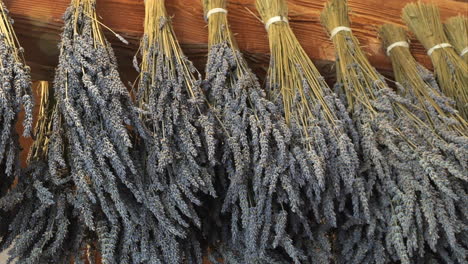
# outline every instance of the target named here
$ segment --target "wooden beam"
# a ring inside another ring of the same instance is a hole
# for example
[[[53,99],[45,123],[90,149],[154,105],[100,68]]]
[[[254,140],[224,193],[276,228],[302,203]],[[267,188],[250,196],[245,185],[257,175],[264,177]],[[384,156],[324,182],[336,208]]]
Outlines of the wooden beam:
[[[62,24],[62,16],[71,0],[4,0],[15,21],[15,30],[26,51],[27,60],[32,69],[34,79],[52,80],[58,59],[58,46]],[[367,53],[373,65],[385,73],[391,74],[391,65],[382,50],[381,43],[377,37],[377,27],[384,23],[393,23],[402,25],[401,10],[405,4],[414,0],[349,0],[353,30]],[[144,0],[98,0],[98,12],[102,22],[129,40],[131,44],[127,45],[120,42],[107,31],[108,38],[112,43],[119,61],[123,81],[133,81],[136,75],[131,66],[132,58],[136,51],[143,31],[144,7]],[[319,21],[319,15],[326,1],[322,0],[289,0],[289,13],[292,28],[308,54],[318,65],[325,77],[333,73],[334,48]],[[202,71],[206,56],[207,29],[200,0],[172,0],[166,2],[169,14],[173,16],[173,22],[177,36],[188,57],[193,60]],[[249,12],[257,13],[253,0],[231,0],[228,5],[230,22],[242,50],[247,53],[256,71],[262,73],[268,65],[268,56],[269,51],[267,37],[264,27],[260,21]],[[449,17],[468,9],[468,5],[465,1],[447,0],[423,0],[429,2],[434,2],[440,6],[442,16],[444,20]],[[418,61],[431,68],[430,62],[419,42],[413,39],[412,52]]]

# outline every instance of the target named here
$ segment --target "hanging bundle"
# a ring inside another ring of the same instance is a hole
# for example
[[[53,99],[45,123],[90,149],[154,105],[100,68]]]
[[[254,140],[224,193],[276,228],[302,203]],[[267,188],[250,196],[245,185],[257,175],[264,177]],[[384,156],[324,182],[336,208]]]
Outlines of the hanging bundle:
[[[302,151],[300,145],[296,148],[291,139],[291,133],[280,110],[267,98],[256,77],[241,54],[228,23],[226,5],[226,0],[203,0],[208,25],[209,37],[209,51],[206,69],[206,83],[208,87],[208,98],[213,112],[216,116],[219,124],[217,134],[220,139],[219,154],[224,173],[219,180],[222,195],[219,207],[221,208],[221,245],[217,245],[213,253],[218,253],[222,259],[228,263],[272,263],[287,262],[287,258],[274,251],[276,247],[285,249],[294,260],[300,260],[293,247],[291,238],[286,230],[288,222],[293,218],[294,210],[302,210],[299,200],[288,201],[286,197],[290,191],[289,199],[301,195],[288,187],[298,188],[292,177],[296,173],[301,174],[300,168],[294,168],[294,151]]]
[[[191,263],[201,263],[202,259],[201,247],[196,230],[202,226],[200,216],[196,211],[205,195],[216,196],[213,184],[216,142],[214,132],[213,121],[207,111],[206,99],[201,88],[201,77],[192,64],[184,55],[174,33],[170,18],[166,11],[164,0],[145,0],[145,11],[144,34],[140,48],[142,61],[139,66],[136,57],[134,63],[140,74],[136,98],[141,109],[141,117],[145,127],[151,132],[150,139],[144,142],[142,158],[145,174],[143,182],[152,214],[145,214],[140,220],[147,233],[148,245],[156,247],[148,260],[158,259],[162,263],[180,263],[184,261]]]
[[[403,10],[403,19],[408,26],[427,50],[427,53],[430,57],[434,66],[434,71],[440,87],[446,96],[453,98],[457,102],[456,107],[464,118],[468,120],[468,64],[463,61],[449,42],[444,32],[443,26],[440,20],[439,10],[436,5],[418,2],[407,4]],[[461,34],[463,32],[456,32]]]
[[[18,115],[23,107],[25,111],[25,117],[23,123],[23,135],[29,137],[32,125],[32,114],[33,102],[31,94],[30,68],[26,65],[18,42],[12,26],[13,22],[9,15],[9,13],[2,2],[0,2],[0,76],[1,80],[0,87],[0,199],[8,192],[15,180],[21,177],[21,170],[19,156],[20,150],[20,146],[15,126],[18,120]],[[0,207],[0,253],[2,250],[2,238],[9,233],[8,224],[12,215],[5,213]]]
[[[68,176],[74,185],[73,192],[63,194],[72,196],[71,202],[75,213],[79,218],[82,225],[65,231],[72,233],[76,232],[75,228],[84,229],[85,236],[80,242],[82,248],[90,247],[89,252],[100,252],[104,263],[135,263],[130,258],[137,258],[137,247],[142,239],[137,229],[141,214],[137,210],[145,199],[140,173],[131,153],[132,141],[126,127],[130,125],[141,138],[147,137],[139,121],[138,112],[132,104],[129,94],[119,77],[116,59],[110,45],[105,38],[101,30],[95,9],[95,0],[72,0],[71,4],[64,16],[65,23],[60,48],[60,55],[54,83],[54,88],[57,105],[57,114],[62,121],[60,129],[63,140],[51,140],[49,148],[55,151],[48,155],[49,170],[53,177],[61,178],[61,167],[66,165]]]
[[[268,90],[271,100],[280,106],[291,132],[290,140],[295,149],[289,149],[292,154],[288,157],[288,172],[276,183],[269,188],[276,206],[286,211],[278,215],[276,229],[287,235],[290,245],[284,244],[282,247],[296,263],[303,262],[328,262],[332,256],[327,233],[331,228],[337,226],[338,212],[349,211],[357,218],[367,218],[367,201],[362,179],[356,178],[359,161],[350,136],[358,140],[352,122],[344,106],[339,99],[331,90],[301,46],[290,27],[287,19],[288,9],[285,0],[257,0],[256,5],[268,32],[271,54],[271,59],[268,74]]]
[[[19,154],[20,150],[18,136],[15,129],[15,125],[18,119],[18,115],[24,106],[25,118],[23,122],[24,129],[23,136],[29,136],[32,126],[32,111],[33,105],[31,93],[30,68],[26,65],[23,57],[22,52],[12,26],[13,22],[9,15],[9,13],[2,2],[0,2],[0,74],[1,81],[0,88],[0,197],[7,192],[15,179],[20,176],[20,169]],[[2,215],[0,215],[0,222],[2,222]]]
[[[38,119],[35,127],[34,134],[35,140],[29,152],[27,168],[13,190],[0,200],[0,208],[14,213],[14,217],[8,222],[9,234],[2,242],[2,249],[12,247],[10,251],[10,261],[14,260],[20,263],[66,263],[68,259],[81,257],[80,242],[80,236],[84,235],[84,231],[78,222],[76,217],[72,215],[71,200],[73,200],[73,186],[69,177],[66,177],[67,168],[61,165],[58,171],[51,171],[47,161],[48,157],[56,154],[57,149],[51,149],[50,141],[61,140],[60,129],[61,121],[57,113],[57,107],[47,82],[41,81],[38,88],[41,99],[39,106]]]
[[[465,172],[468,168],[468,124],[453,107],[454,102],[441,93],[431,72],[416,62],[410,53],[406,35],[404,29],[394,25],[386,24],[380,28],[380,35],[383,40],[387,54],[391,59],[399,90],[405,98],[411,99],[422,111],[414,112],[423,123],[420,125],[422,130],[431,131],[425,133],[433,133],[437,135],[432,142],[451,162],[455,162]],[[434,252],[442,257],[444,262],[451,263],[463,262],[460,257],[467,253],[467,245],[464,241],[468,238],[462,229],[457,230],[457,227],[468,219],[468,211],[466,207],[468,200],[466,184],[466,179],[461,179],[449,176],[447,185],[455,189],[460,189],[458,193],[459,199],[450,199],[450,197],[443,197],[449,202],[443,206],[453,206],[453,212],[449,223],[454,225],[453,231],[445,226],[444,219],[438,219],[434,224],[439,231],[435,233],[426,232],[424,236],[418,237],[418,244],[427,243]],[[422,202],[437,204],[436,198],[430,198],[430,201],[418,200],[415,205],[424,208]],[[422,231],[426,229],[422,224],[414,221],[411,225]]]
[[[466,196],[466,182],[468,178],[466,167],[466,139],[460,137],[446,141],[426,123],[425,113],[420,106],[412,103],[419,101],[409,91],[404,98],[396,94],[385,82],[384,78],[372,67],[359,46],[359,42],[353,35],[349,26],[348,9],[346,1],[340,0],[332,0],[326,6],[321,15],[321,21],[330,33],[337,53],[337,87],[346,97],[346,101],[360,135],[362,162],[362,175],[366,180],[371,218],[367,223],[359,219],[350,218],[341,228],[336,241],[340,252],[338,262],[343,263],[390,263],[396,261],[403,263],[426,263],[439,257],[446,253],[446,243],[437,244],[438,237],[444,237],[448,242],[454,258],[460,259],[465,250],[463,228],[459,228],[466,219],[466,208],[458,208]],[[452,146],[451,142],[457,142],[458,146]]]
[[[468,17],[466,16],[459,15],[448,19],[444,25],[445,32],[450,42],[454,47],[457,52],[463,59],[468,64]]]
[[[447,141],[453,141],[454,146],[467,148],[468,146],[462,143],[468,135],[467,121],[463,119],[456,109],[453,108],[454,101],[444,95],[440,90],[433,74],[427,69],[416,61],[410,52],[408,39],[404,29],[395,25],[390,24],[386,24],[380,27],[379,33],[387,54],[390,58],[393,66],[393,70],[399,91],[402,92],[402,96],[414,100],[414,104],[424,111],[417,112],[425,114],[417,117],[427,122],[433,128],[436,133],[440,134]],[[458,139],[463,141],[457,143]],[[459,153],[464,153],[461,151],[455,151]]]

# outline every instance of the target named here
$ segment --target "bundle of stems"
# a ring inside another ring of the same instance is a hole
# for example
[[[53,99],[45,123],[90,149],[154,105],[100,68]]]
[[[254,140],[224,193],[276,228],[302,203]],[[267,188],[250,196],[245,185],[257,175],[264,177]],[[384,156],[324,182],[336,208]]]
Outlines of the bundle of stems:
[[[193,65],[185,56],[175,36],[171,20],[166,11],[164,0],[145,0],[144,35],[140,45],[141,64],[135,59],[135,66],[140,72],[136,99],[141,110],[141,118],[145,126],[150,132],[150,139],[142,141],[144,152],[141,156],[143,169],[145,174],[142,180],[150,207],[151,213],[145,213],[144,223],[143,227],[147,229],[147,245],[155,248],[148,252],[148,260],[158,259],[163,263],[202,263],[202,253],[199,236],[202,219],[197,210],[205,196],[217,196],[213,185],[216,141],[214,131],[214,121],[208,111],[206,100],[201,87],[201,77]]]
[[[407,98],[412,99],[416,99],[413,103],[421,108],[423,115],[418,118],[429,121],[428,125],[436,132],[444,136],[444,140],[450,141],[453,136],[467,137],[468,133],[468,124],[454,107],[454,101],[447,97],[441,92],[433,74],[427,69],[416,61],[409,49],[409,40],[404,28],[391,24],[386,24],[380,27],[379,34],[383,42],[384,49],[386,49],[394,43],[407,43],[407,46],[396,46],[387,53],[391,60],[395,77],[400,92],[405,92],[401,95],[405,97],[407,93],[411,93]]]
[[[275,248],[284,248],[294,258],[298,259],[294,251],[291,238],[287,229],[287,219],[295,214],[294,210],[302,211],[299,201],[301,194],[294,189],[298,187],[293,175],[304,172],[294,166],[300,166],[295,159],[294,151],[306,153],[302,146],[291,140],[291,132],[280,109],[268,98],[241,53],[229,26],[226,7],[226,0],[204,0],[203,3],[208,24],[209,50],[205,81],[207,87],[209,103],[219,125],[217,132],[219,143],[217,156],[221,159],[220,163],[222,168],[217,185],[221,195],[217,208],[221,208],[219,232],[211,232],[221,234],[221,238],[212,238],[222,240],[212,250],[213,255],[218,255],[228,263],[274,263],[287,262],[287,256],[281,256]],[[285,200],[289,193],[292,201]],[[289,190],[289,186],[295,188]],[[210,233],[208,229],[205,233]]]
[[[19,136],[17,133],[15,126],[18,120],[19,114],[23,107],[25,112],[23,124],[23,135],[29,137],[32,125],[32,114],[33,102],[31,94],[30,67],[26,66],[22,53],[22,49],[19,44],[12,26],[13,20],[10,18],[8,10],[0,0],[0,106],[0,199],[9,192],[15,180],[21,177],[21,169],[19,157],[20,151]],[[13,216],[0,208],[0,244],[9,233],[8,224]]]
[[[442,94],[432,73],[417,62],[411,54],[408,47],[395,47],[388,52],[392,63],[398,87],[403,97],[413,100],[415,105],[419,107],[421,111],[412,113],[419,115],[420,120],[425,122],[420,125],[422,130],[426,130],[436,135],[432,143],[437,145],[440,151],[453,162],[457,163],[465,172],[468,168],[468,123],[453,107],[454,102]],[[466,237],[461,230],[450,231],[451,229],[443,228],[444,220],[439,220],[434,223],[439,231],[438,233],[426,232],[425,226],[413,219],[411,225],[425,235],[417,237],[419,245],[427,244],[432,250],[433,254],[442,256],[445,262],[462,263],[461,253],[466,253],[467,245],[463,241]],[[405,30],[401,27],[385,23],[380,29],[380,36],[383,41],[385,50],[394,43],[408,43]],[[452,223],[467,222],[466,205],[468,201],[466,195],[454,200],[446,206],[454,206],[453,216],[457,219]],[[448,185],[454,188],[461,188],[466,185],[466,179],[463,181],[455,177],[448,177]],[[436,203],[432,199],[424,202]],[[418,248],[413,248],[415,254]],[[448,252],[458,252],[452,255]],[[464,249],[460,249],[457,245],[460,245]],[[454,239],[455,243],[447,238]],[[418,204],[421,209],[423,204]],[[416,204],[424,201],[420,200]]]
[[[457,102],[456,107],[464,118],[468,121],[468,64],[464,61],[450,44],[448,39],[445,34],[443,26],[440,18],[439,9],[433,4],[417,2],[408,4],[403,8],[403,18],[405,22],[410,29],[427,50],[434,66],[434,71],[440,87],[444,94],[452,98]],[[462,34],[461,31],[456,33]]]
[[[462,256],[464,245],[459,245],[455,237],[464,234],[459,228],[466,216],[466,208],[460,217],[456,211],[458,199],[465,199],[467,174],[464,162],[466,158],[466,149],[461,149],[461,153],[450,144],[446,144],[434,130],[425,123],[425,113],[420,106],[413,104],[419,99],[411,98],[412,93],[407,93],[404,98],[395,93],[387,84],[384,79],[370,64],[351,31],[347,3],[342,0],[331,0],[325,7],[321,15],[321,21],[330,33],[337,53],[337,89],[344,93],[349,110],[359,132],[362,164],[362,177],[365,177],[369,203],[370,221],[365,221],[351,217],[341,226],[336,241],[339,263],[390,263],[397,261],[404,263],[416,263],[432,256],[421,237],[427,238],[429,246],[436,246],[438,236],[445,236],[452,247],[458,250],[453,255]]]
[[[457,52],[463,59],[468,64],[468,16],[458,15],[458,16],[452,17],[447,20],[444,25],[445,32],[450,42],[454,47]]]
[[[50,142],[61,138],[59,127],[61,121],[57,114],[57,107],[52,93],[49,89],[48,82],[40,81],[37,89],[41,98],[39,106],[38,118],[33,135],[35,140],[29,152],[27,167],[17,185],[5,196],[0,201],[0,207],[14,215],[8,222],[9,233],[1,242],[1,250],[11,247],[9,261],[20,263],[66,263],[69,258],[80,257],[79,237],[83,235],[77,217],[72,214],[72,207],[69,199],[73,199],[74,187],[70,177],[66,175],[67,170],[66,166],[60,166],[61,173],[52,172],[48,165],[48,157],[57,150],[51,148]]]
[[[20,46],[12,26],[13,22],[9,15],[9,12],[1,1],[0,4],[0,76],[1,80],[0,91],[0,197],[6,193],[16,178],[20,176],[19,147],[18,135],[15,129],[15,125],[18,120],[18,115],[24,107],[25,113],[25,118],[23,122],[23,135],[28,137],[32,128],[32,114],[33,102],[31,94],[30,68],[25,65],[25,61],[22,54],[22,49]],[[0,215],[0,223],[2,220],[2,215]]]
[[[290,139],[294,146],[291,157],[288,161],[289,171],[274,190],[274,197],[286,212],[281,226],[277,226],[278,230],[283,230],[291,245],[284,245],[283,248],[295,262],[328,262],[332,256],[327,234],[330,228],[336,227],[339,214],[349,206],[352,214],[359,218],[368,218],[367,201],[362,179],[356,178],[359,162],[355,147],[350,137],[357,139],[357,133],[344,105],[329,87],[299,43],[287,21],[288,8],[285,0],[257,0],[256,5],[268,32],[271,58],[268,74],[267,88],[272,101],[279,105],[291,132]]]
[[[95,8],[95,0],[72,0],[64,16],[65,24],[62,35],[59,61],[54,82],[55,99],[57,103],[57,118],[62,120],[59,130],[62,140],[51,140],[49,148],[55,150],[48,155],[49,170],[53,177],[60,178],[61,167],[67,166],[67,177],[73,185],[73,190],[63,193],[79,218],[81,225],[72,226],[62,231],[72,234],[82,232],[79,243],[81,248],[90,248],[89,252],[97,252],[101,254],[103,263],[139,263],[133,260],[140,257],[136,244],[144,243],[139,226],[140,214],[138,210],[146,199],[140,170],[132,152],[132,140],[127,129],[128,125],[142,139],[147,138],[147,134],[140,121],[137,108],[133,105],[129,92],[120,79],[115,56],[109,43],[105,38]]]

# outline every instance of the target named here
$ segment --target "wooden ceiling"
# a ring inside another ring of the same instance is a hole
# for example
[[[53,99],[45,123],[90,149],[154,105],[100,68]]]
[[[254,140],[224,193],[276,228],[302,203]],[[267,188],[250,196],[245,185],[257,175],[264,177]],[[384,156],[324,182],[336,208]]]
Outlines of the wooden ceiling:
[[[15,21],[14,27],[25,50],[28,63],[32,68],[34,79],[52,80],[54,71],[58,58],[58,46],[62,24],[62,15],[71,0],[4,0]],[[118,57],[120,67],[124,81],[134,80],[135,73],[131,66],[132,58],[136,51],[143,31],[144,7],[144,0],[97,0],[97,9],[103,23],[129,40],[131,44],[125,45],[107,31],[107,36],[112,43]],[[403,25],[401,18],[401,10],[410,0],[349,0],[353,30],[369,55],[371,62],[382,72],[387,73],[391,72],[391,65],[382,50],[380,42],[377,37],[377,27],[384,23],[393,23]],[[288,0],[291,25],[301,43],[324,75],[333,75],[332,63],[334,56],[333,46],[319,21],[319,14],[327,0]],[[250,12],[257,13],[253,0],[230,0],[228,6],[230,23],[241,48],[257,72],[263,71],[268,65],[268,55],[269,51],[266,33],[263,24]],[[207,29],[203,16],[201,0],[166,0],[169,15],[173,15],[173,22],[177,36],[188,56],[202,69],[206,56]],[[468,14],[468,4],[466,0],[424,0],[437,4],[440,8],[443,20],[459,13]],[[415,39],[411,48],[417,60],[431,68],[430,62],[421,45]]]

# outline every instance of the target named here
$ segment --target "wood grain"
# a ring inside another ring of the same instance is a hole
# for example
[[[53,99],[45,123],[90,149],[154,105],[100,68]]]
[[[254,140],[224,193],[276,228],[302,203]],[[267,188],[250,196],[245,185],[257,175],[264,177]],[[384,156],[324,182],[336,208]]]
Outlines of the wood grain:
[[[15,29],[26,52],[26,57],[33,70],[33,79],[52,80],[54,68],[57,62],[60,33],[63,22],[61,18],[70,0],[4,0],[15,21]],[[401,10],[410,0],[349,0],[353,30],[368,54],[371,61],[379,70],[390,73],[391,65],[381,48],[381,42],[377,39],[376,28],[383,23],[393,23],[402,25]],[[107,32],[108,38],[112,43],[118,57],[123,80],[130,81],[135,78],[135,73],[131,66],[131,60],[137,49],[139,40],[143,31],[144,5],[143,0],[98,0],[98,12],[102,22],[129,40],[129,45],[122,44],[111,34]],[[319,14],[326,0],[288,0],[291,25],[298,38],[311,58],[319,61],[324,75],[329,75],[333,68],[327,67],[334,58],[334,48],[319,21]],[[173,16],[173,21],[176,33],[187,55],[193,60],[200,70],[203,70],[206,54],[207,31],[200,0],[172,0],[166,2],[169,14]],[[256,13],[254,0],[231,0],[228,5],[230,22],[238,40],[241,49],[253,57],[264,57],[269,51],[266,32],[261,22],[249,12]],[[466,1],[446,0],[423,0],[433,2],[440,6],[441,14],[444,19],[462,12],[468,13],[468,5]],[[430,62],[420,44],[413,40],[412,51],[418,61],[431,68]],[[267,67],[268,59],[260,62],[252,61],[253,67],[260,72]]]

